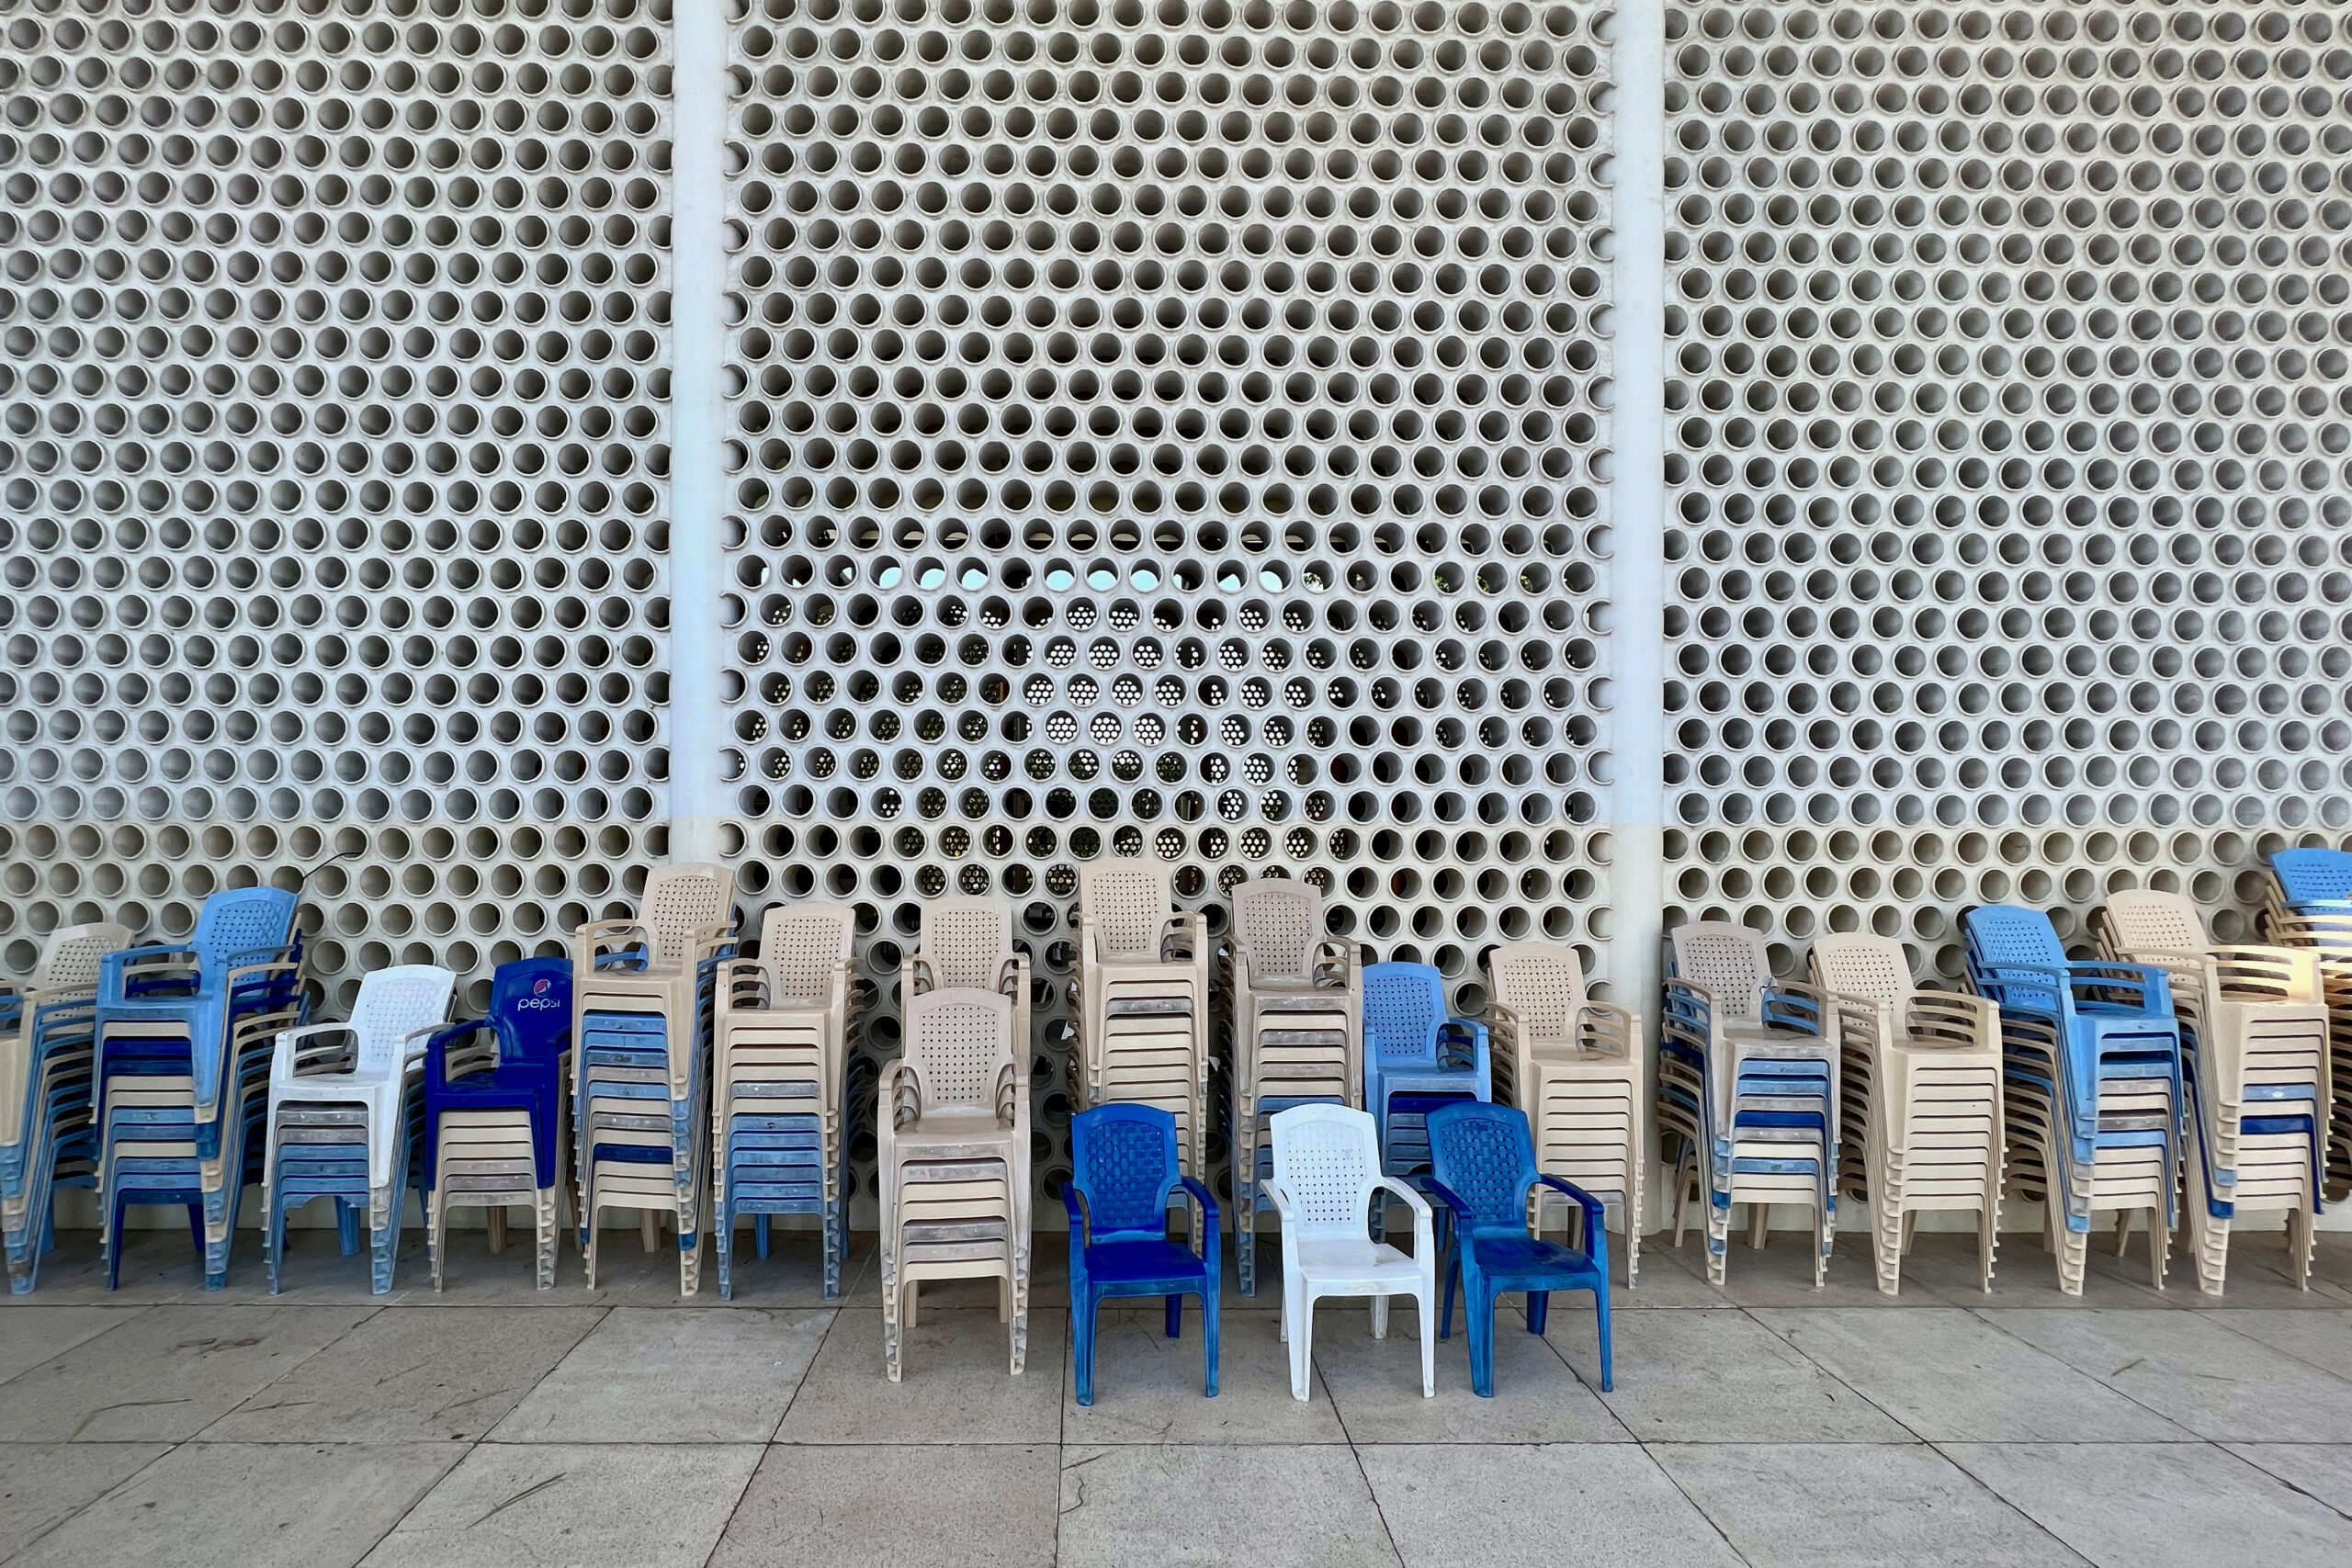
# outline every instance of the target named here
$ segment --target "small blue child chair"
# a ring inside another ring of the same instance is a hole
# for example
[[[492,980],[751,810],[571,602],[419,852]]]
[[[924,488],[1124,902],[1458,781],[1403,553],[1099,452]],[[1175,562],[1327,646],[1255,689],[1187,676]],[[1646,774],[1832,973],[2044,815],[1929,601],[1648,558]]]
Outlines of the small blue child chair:
[[[1527,1297],[1526,1318],[1530,1333],[1544,1334],[1551,1291],[1590,1290],[1595,1301],[1602,1392],[1613,1389],[1606,1235],[1600,1201],[1565,1179],[1539,1173],[1526,1114],[1514,1107],[1464,1101],[1434,1109],[1427,1119],[1433,1169],[1423,1184],[1444,1204],[1452,1245],[1440,1315],[1439,1338],[1449,1337],[1457,1280],[1464,1292],[1474,1389],[1480,1397],[1493,1397],[1496,1307],[1503,1292],[1524,1292]],[[1530,1234],[1528,1193],[1538,1182],[1572,1199],[1584,1213],[1582,1252]]]
[[[1176,1121],[1169,1111],[1148,1104],[1111,1103],[1078,1114],[1071,1122],[1073,1175],[1061,1192],[1069,1218],[1069,1291],[1073,1323],[1078,1404],[1092,1404],[1097,1308],[1105,1298],[1165,1297],[1167,1337],[1179,1337],[1182,1295],[1197,1294],[1203,1303],[1205,1395],[1218,1393],[1219,1321],[1218,1213],[1214,1198],[1203,1184],[1179,1172]],[[1167,1216],[1170,1197],[1181,1184],[1197,1209],[1192,1234],[1200,1252],[1167,1236]]]

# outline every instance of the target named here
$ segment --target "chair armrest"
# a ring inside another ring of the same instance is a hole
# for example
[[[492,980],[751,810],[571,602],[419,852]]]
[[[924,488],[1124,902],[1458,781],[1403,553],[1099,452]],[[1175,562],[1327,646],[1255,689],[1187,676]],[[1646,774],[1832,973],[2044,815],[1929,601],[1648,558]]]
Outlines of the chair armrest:
[[[1604,1208],[1600,1201],[1565,1179],[1539,1174],[1536,1185],[1549,1187],[1568,1196],[1577,1203],[1584,1215],[1583,1235],[1585,1254],[1601,1272],[1601,1286],[1605,1292],[1609,1266]],[[1636,1223],[1629,1206],[1624,1219],[1630,1235],[1634,1231]]]
[[[1458,1046],[1467,1045],[1470,1069],[1483,1083],[1491,1083],[1491,1059],[1488,1032],[1482,1021],[1463,1018],[1451,1018],[1440,1025],[1441,1055],[1450,1036]]]
[[[1453,1214],[1464,1221],[1472,1216],[1471,1205],[1449,1187],[1432,1176],[1423,1176],[1422,1180],[1427,1190],[1439,1198]]]
[[[1288,1225],[1295,1217],[1295,1201],[1276,1179],[1269,1178],[1259,1184],[1279,1214],[1283,1224]]]
[[[1630,1059],[1638,1053],[1641,1034],[1641,1015],[1617,1004],[1589,999],[1580,1010],[1576,1023],[1580,1044],[1591,1052]]]
[[[1566,1179],[1539,1173],[1533,1184],[1550,1188],[1574,1200],[1595,1226],[1600,1224],[1605,1212],[1602,1201]]]
[[[1376,1185],[1403,1199],[1415,1213],[1418,1225],[1427,1226],[1433,1222],[1434,1212],[1427,1197],[1398,1177],[1382,1176],[1376,1179]]]
[[[1081,1196],[1073,1179],[1061,1184],[1061,1198],[1069,1217],[1074,1262],[1091,1235],[1091,1223]]]
[[[273,1059],[273,1077],[291,1077],[300,1075],[303,1053],[299,1048],[299,1042],[334,1033],[350,1033],[353,1027],[347,1021],[306,1025],[279,1032],[277,1037]]]
[[[909,1062],[902,1058],[885,1064],[876,1084],[877,1134],[886,1134],[898,1125],[898,1102],[903,1083],[911,1091],[915,1119],[920,1119],[922,1100],[921,1077]]]
[[[1218,1223],[1219,1212],[1215,1198],[1205,1186],[1192,1177],[1180,1175],[1179,1179],[1183,1189],[1191,1195],[1203,1211],[1203,1227],[1207,1234],[1215,1234]]]

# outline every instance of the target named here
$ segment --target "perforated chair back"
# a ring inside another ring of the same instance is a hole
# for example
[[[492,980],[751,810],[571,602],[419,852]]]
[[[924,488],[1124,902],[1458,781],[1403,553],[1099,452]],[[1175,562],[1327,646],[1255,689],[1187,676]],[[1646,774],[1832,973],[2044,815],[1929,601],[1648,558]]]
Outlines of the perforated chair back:
[[[1577,1037],[1577,1016],[1587,1002],[1582,964],[1573,948],[1549,943],[1525,942],[1497,946],[1487,960],[1490,1000],[1516,1015],[1530,1043],[1573,1043]]]
[[[450,970],[432,965],[403,965],[369,972],[364,976],[349,1023],[356,1041],[356,1065],[359,1071],[379,1073],[399,1070],[411,1035],[446,1020],[457,976]]]
[[[1254,980],[1306,982],[1311,978],[1315,956],[1327,933],[1321,897],[1312,886],[1285,878],[1260,878],[1236,885],[1230,896],[1235,945],[1248,955],[1250,974]]]
[[[1818,986],[1833,994],[1869,1001],[1899,1020],[1917,988],[1902,944],[1894,939],[1868,933],[1854,932],[1824,935],[1815,939],[1811,951],[1811,965]]]
[[[1365,1237],[1369,1201],[1382,1173],[1374,1119],[1369,1112],[1330,1104],[1295,1105],[1272,1117],[1273,1179],[1293,1199],[1293,1224],[1302,1237],[1329,1233],[1360,1241]]]
[[[1091,1237],[1094,1245],[1134,1239],[1159,1240],[1164,1236],[1169,1201],[1179,1183],[1177,1129],[1173,1114],[1159,1107],[1116,1102],[1093,1108],[1070,1119],[1072,1179],[1084,1201]]]
[[[538,1059],[560,1054],[570,1037],[571,1005],[571,961],[562,957],[537,957],[500,964],[493,973],[489,1015],[498,1038],[502,1058],[508,1060]]]
[[[948,897],[923,905],[919,935],[919,956],[929,968],[931,986],[943,989],[967,987],[993,991],[1001,984],[1005,964],[1014,958],[1011,909],[1002,900],[983,897]]]
[[[1438,1108],[1427,1121],[1433,1177],[1463,1201],[1468,1212],[1456,1217],[1473,1235],[1527,1234],[1527,1194],[1537,1177],[1531,1126],[1524,1113],[1513,1107],[1466,1101]]]
[[[2067,963],[2064,948],[2047,914],[2017,906],[1987,905],[1967,910],[1962,918],[1971,953],[1982,967],[1997,968],[2008,965],[2062,967]]]
[[[758,956],[769,977],[771,1006],[792,1002],[828,1003],[841,965],[851,957],[856,927],[855,909],[842,905],[802,903],[770,907],[761,922]]]
[[[732,875],[722,866],[707,862],[657,865],[650,870],[639,904],[638,919],[649,936],[649,970],[677,971],[692,960],[699,933],[729,919],[733,892]]]
[[[1082,865],[1079,873],[1080,906],[1095,944],[1097,962],[1159,959],[1159,941],[1171,908],[1168,873],[1163,867],[1135,863]]]
[[[2100,919],[2109,944],[2117,954],[2145,952],[2198,953],[2209,946],[2202,919],[2193,899],[2184,894],[2141,889],[2110,893]]]
[[[86,989],[96,985],[100,961],[107,953],[129,947],[133,938],[128,928],[109,921],[58,928],[48,936],[30,978],[30,989]]]
[[[1001,993],[971,987],[956,987],[922,993],[906,998],[904,1058],[916,1075],[926,1106],[989,1106],[994,1103],[1003,1070],[1012,1064],[1012,1000]]]
[[[297,896],[289,890],[258,886],[215,892],[205,899],[190,945],[197,950],[204,981],[209,987],[222,978],[229,960],[247,953],[282,948],[288,942],[296,911]]]
[[[1675,977],[1705,988],[1713,996],[1716,1013],[1724,1019],[1753,1021],[1760,1016],[1763,990],[1774,981],[1768,945],[1763,934],[1741,924],[1725,921],[1697,921],[1677,927],[1670,934]]]
[[[2283,902],[2290,908],[2352,901],[2352,852],[2316,847],[2281,850],[2271,855],[2271,867]]]
[[[1441,1028],[1447,1019],[1442,976],[1434,966],[1402,962],[1367,965],[1363,972],[1363,1026],[1368,1051],[1383,1061],[1435,1061]]]

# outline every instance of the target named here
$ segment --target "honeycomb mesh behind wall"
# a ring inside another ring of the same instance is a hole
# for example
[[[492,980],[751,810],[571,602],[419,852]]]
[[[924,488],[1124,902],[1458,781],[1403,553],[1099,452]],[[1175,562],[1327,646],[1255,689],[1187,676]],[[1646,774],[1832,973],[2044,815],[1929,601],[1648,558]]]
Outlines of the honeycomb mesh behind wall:
[[[0,957],[21,972],[47,929],[106,917],[163,938],[186,933],[209,888],[277,878],[334,849],[363,852],[310,885],[315,967],[346,1004],[360,970],[417,960],[482,971],[606,908],[638,863],[663,853],[660,706],[666,699],[669,0],[0,0],[0,702],[9,727],[0,755]]]
[[[1158,857],[1192,907],[1254,871],[1311,876],[1331,895],[1340,927],[1385,956],[1436,962],[1476,1008],[1477,953],[1494,941],[1548,934],[1605,963],[1592,923],[1605,895],[1591,842],[1606,540],[1609,62],[1592,7],[1156,0],[735,0],[732,36],[733,693],[746,892],[847,897],[865,910],[867,964],[887,989],[928,897],[996,893],[1021,904],[1040,984],[1040,1069],[1059,1082],[1077,862],[1101,855]],[[1057,1090],[1045,1100],[1050,1176],[1069,1107]]]
[[[2222,939],[2247,939],[2263,852],[2292,838],[2338,842],[2352,821],[2352,16],[2328,4],[1834,5],[1777,2],[1669,11],[1669,445],[1673,752],[1675,919],[1726,915],[1771,931],[1785,971],[1815,930],[1867,928],[1904,938],[1948,982],[1962,973],[1954,916],[1980,900],[2054,907],[2069,939],[2109,888],[2146,885],[2192,890]]]

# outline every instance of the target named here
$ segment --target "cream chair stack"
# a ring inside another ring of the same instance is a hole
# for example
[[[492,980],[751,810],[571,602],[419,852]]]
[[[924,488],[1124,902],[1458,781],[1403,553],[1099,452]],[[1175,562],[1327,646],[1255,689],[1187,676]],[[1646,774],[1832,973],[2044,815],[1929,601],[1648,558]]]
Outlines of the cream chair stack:
[[[1078,1038],[1070,1078],[1081,1111],[1103,1103],[1128,1102],[1156,1105],[1175,1116],[1182,1174],[1207,1179],[1209,952],[1200,914],[1173,911],[1166,869],[1135,861],[1080,867]]]
[[[1841,1186],[1863,1205],[1871,1223],[1879,1290],[1895,1295],[1917,1213],[1939,1210],[1976,1214],[1981,1289],[1991,1290],[2004,1156],[2002,1055],[1997,1009],[1981,997],[1917,989],[1901,943],[1888,937],[1850,933],[1821,937],[1813,945],[1809,969],[1815,985],[1830,996],[1838,1017],[1842,1048],[1842,1140],[1859,1157],[1841,1163]],[[1859,1182],[1843,1173],[1859,1167]]]
[[[920,1287],[933,1280],[979,1277],[997,1280],[1000,1315],[1009,1325],[1011,1372],[1020,1374],[1025,1359],[1030,1258],[1030,1109],[1024,1051],[1014,1049],[1014,1001],[1001,991],[956,987],[911,992],[904,998],[904,1055],[884,1070],[877,1093],[877,1155],[881,1214],[880,1253],[886,1371],[892,1382],[902,1376],[903,1329],[915,1324]]]
[[[1487,956],[1488,1005],[1485,1017],[1489,1037],[1495,1101],[1518,1106],[1532,1124],[1537,1168],[1618,1207],[1624,1241],[1628,1285],[1636,1280],[1647,1161],[1646,1133],[1649,1116],[1641,1017],[1625,1009],[1588,998],[1579,955],[1566,945],[1524,942],[1498,945]],[[1575,1208],[1565,1197],[1539,1185],[1531,1191],[1531,1228],[1540,1235],[1546,1209]]]
[[[650,1247],[656,1214],[674,1214],[683,1294],[698,1291],[704,1209],[709,1189],[709,1038],[718,964],[732,953],[733,879],[726,868],[712,863],[657,865],[649,872],[636,917],[592,922],[576,932],[573,950],[573,1076],[582,1243],[592,1287],[596,1277],[600,1213],[608,1207],[639,1211]]]
[[[1363,959],[1356,943],[1329,936],[1320,893],[1311,885],[1285,878],[1260,877],[1233,886],[1231,941],[1224,954],[1223,990],[1228,1010],[1227,1067],[1238,1285],[1246,1295],[1256,1290],[1256,1229],[1261,1182],[1272,1174],[1271,1117],[1294,1105],[1326,1104],[1363,1108]]]
[[[55,1185],[91,1185],[96,1155],[92,1082],[96,980],[103,955],[130,946],[131,932],[119,924],[96,923],[60,928],[50,932],[27,985],[0,980],[0,1219],[12,1291],[28,1292],[36,1280],[40,1254],[49,1242]]]
[[[2282,947],[2211,945],[2195,901],[2181,893],[2134,889],[2112,894],[2097,921],[2102,950],[2110,958],[2165,968],[2181,1032],[2187,1129],[2182,1219],[2203,1293],[2223,1293],[2232,1225],[2240,1213],[2285,1213],[2287,1247],[2298,1281],[2308,1288],[2329,1111],[2330,1023],[2317,952]]]
[[[1033,1040],[1031,1033],[1030,961],[1014,944],[1014,914],[1009,903],[988,897],[946,897],[922,905],[916,946],[901,959],[900,1002],[923,992],[946,989],[976,989],[1003,994],[1011,1003],[1011,1044],[1026,1076]]]

